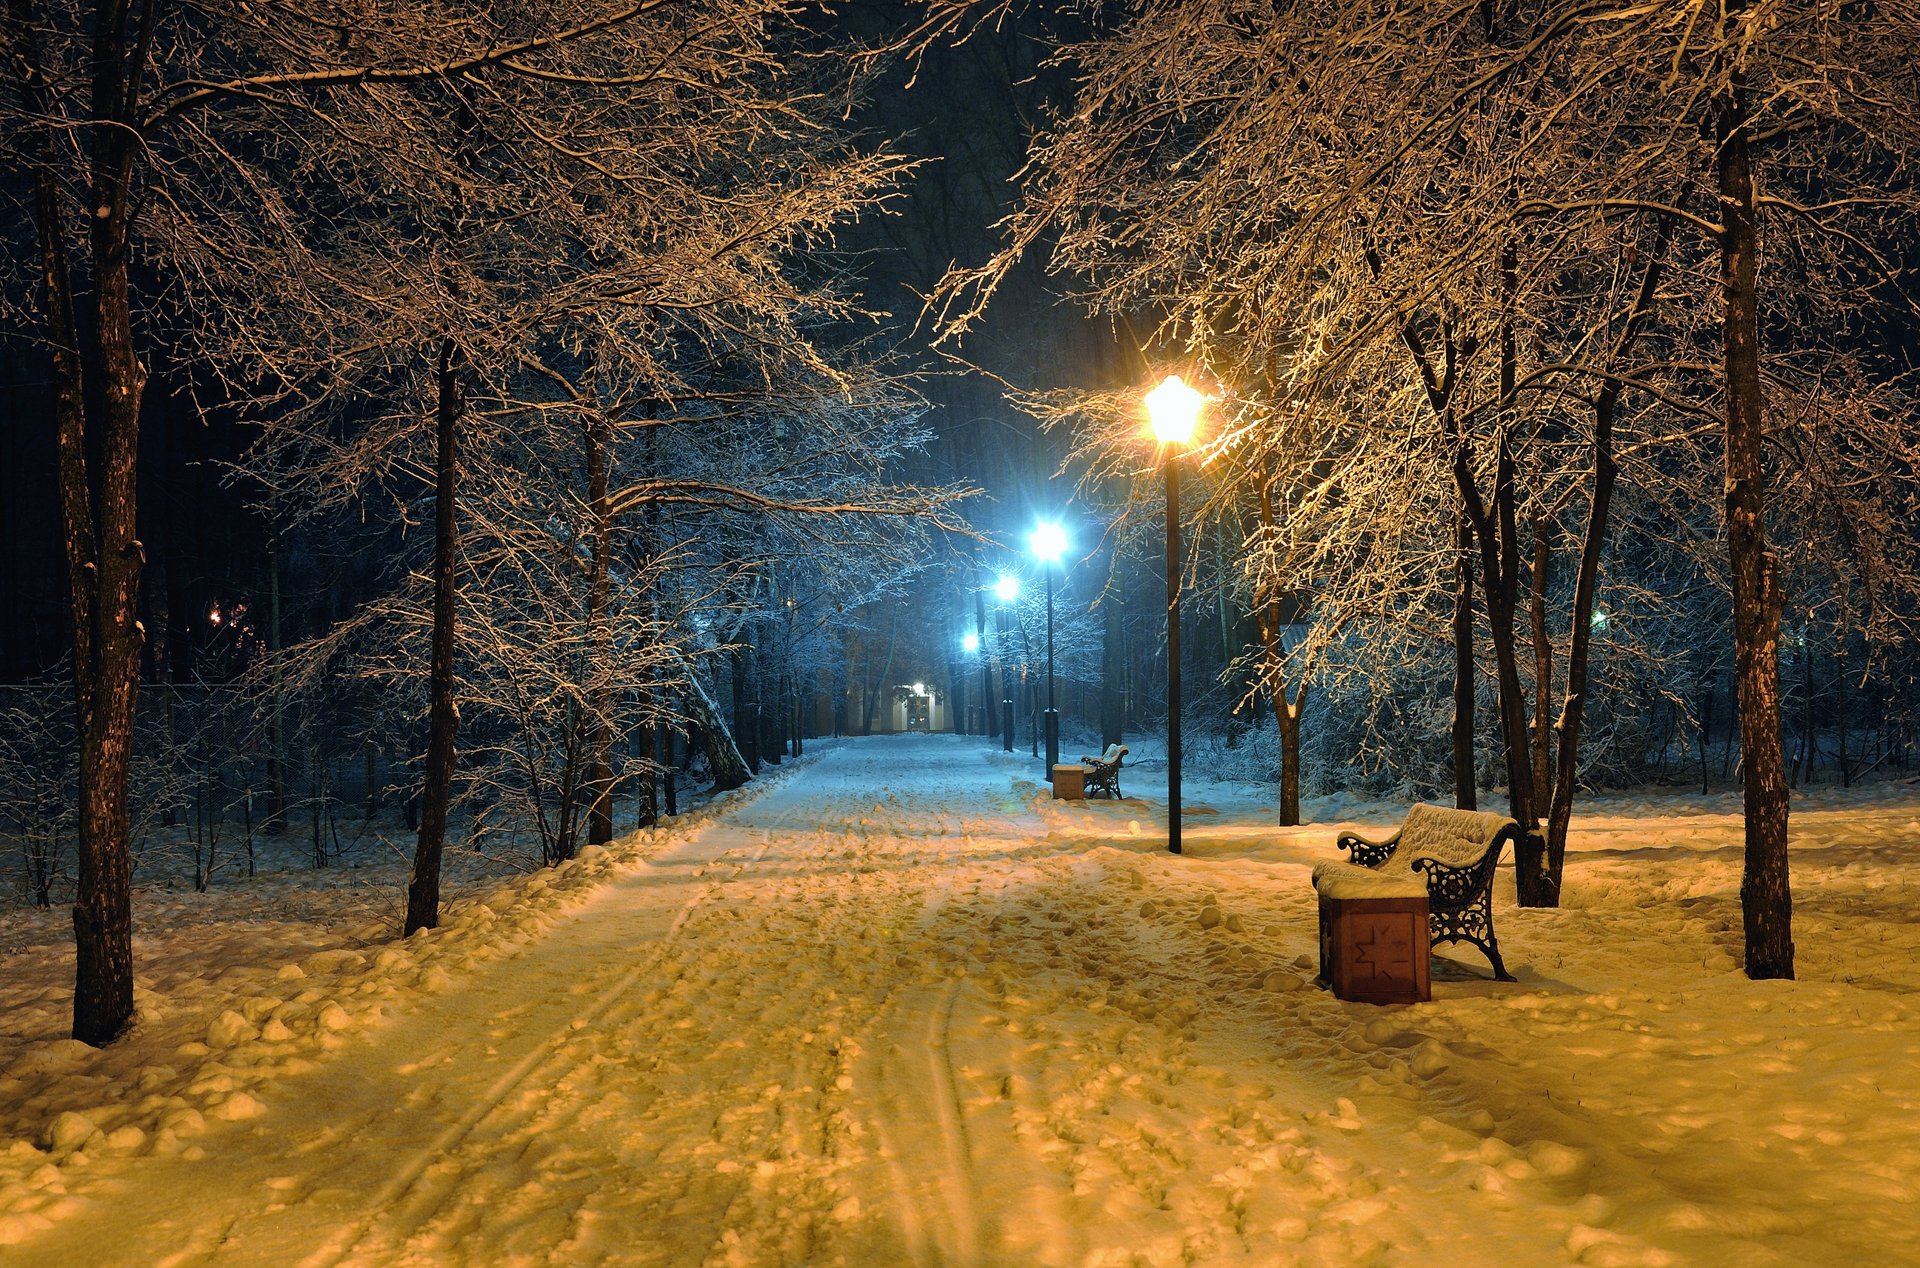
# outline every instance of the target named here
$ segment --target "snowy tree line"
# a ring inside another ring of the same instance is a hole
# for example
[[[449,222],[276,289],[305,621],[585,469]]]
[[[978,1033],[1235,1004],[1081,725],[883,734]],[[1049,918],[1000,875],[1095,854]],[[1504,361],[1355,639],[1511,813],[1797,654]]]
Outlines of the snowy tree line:
[[[142,543],[136,530],[140,427],[150,376],[259,434],[232,477],[271,525],[274,592],[248,628],[264,643],[236,690],[264,749],[268,820],[284,820],[292,732],[331,730],[358,699],[362,717],[344,730],[418,762],[418,828],[405,931],[436,923],[441,859],[456,804],[511,805],[551,861],[611,835],[615,788],[638,783],[652,805],[676,734],[692,737],[722,785],[746,779],[747,762],[711,687],[720,669],[757,678],[754,754],[795,731],[787,718],[838,634],[832,614],[883,595],[951,518],[960,489],[898,483],[894,464],[923,442],[916,395],[864,335],[872,321],[833,258],[836,232],[884,204],[907,162],[840,125],[861,76],[783,0],[643,0],[630,4],[272,6],[20,0],[5,11],[8,250],[8,324],[29,332],[49,375],[74,636],[76,1038],[106,1043],[131,1017],[132,788],[147,729],[140,700]],[[319,630],[290,630],[282,619],[277,559],[288,548],[378,552],[377,586]]]

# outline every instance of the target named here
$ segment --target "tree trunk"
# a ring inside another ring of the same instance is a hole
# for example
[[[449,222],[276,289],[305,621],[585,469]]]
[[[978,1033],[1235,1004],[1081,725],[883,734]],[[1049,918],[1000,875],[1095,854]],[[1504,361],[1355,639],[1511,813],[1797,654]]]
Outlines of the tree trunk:
[[[871,735],[876,708],[887,678],[890,674],[894,656],[897,630],[897,614],[890,613],[890,620],[886,654],[877,674],[869,673],[866,679],[866,697],[863,703],[862,735]],[[872,662],[869,655],[869,666]]]
[[[1559,750],[1544,763],[1551,782],[1540,785],[1541,794],[1549,798],[1544,887],[1553,907],[1559,905],[1567,835],[1578,778],[1578,760],[1583,734],[1593,622],[1599,570],[1609,524],[1611,502],[1617,479],[1617,464],[1613,449],[1613,428],[1620,392],[1619,380],[1609,379],[1598,389],[1593,406],[1593,492],[1577,570],[1567,664],[1566,696],[1558,723]],[[1627,349],[1654,308],[1674,228],[1670,218],[1661,220],[1630,311],[1616,346],[1616,357]],[[1544,548],[1537,544],[1535,585],[1536,639],[1544,646]],[[1545,718],[1549,705],[1550,658],[1543,658],[1537,708],[1539,718]]]
[[[1702,797],[1706,796],[1710,788],[1708,758],[1714,699],[1714,687],[1710,678],[1707,689],[1703,700],[1699,725],[1699,762],[1702,781]]]
[[[1545,884],[1546,844],[1540,835],[1527,744],[1527,701],[1518,673],[1516,634],[1518,576],[1514,518],[1515,478],[1509,440],[1503,432],[1498,442],[1492,504],[1486,505],[1473,481],[1464,440],[1456,450],[1455,475],[1472,520],[1481,555],[1482,592],[1486,600],[1495,659],[1497,696],[1503,752],[1509,783],[1510,814],[1520,826],[1522,835],[1516,847],[1516,890],[1521,906],[1549,906]]]
[[[760,766],[757,750],[753,747],[751,725],[752,712],[749,697],[750,648],[742,642],[733,647],[731,655],[731,684],[733,700],[733,724],[728,744],[742,757],[749,777],[758,774]]]
[[[1283,672],[1284,656],[1281,596],[1276,585],[1256,605],[1256,626],[1265,657],[1267,692],[1276,721],[1281,751],[1279,826],[1297,826],[1300,822],[1299,798],[1301,765],[1300,725],[1308,689],[1305,673],[1296,695],[1290,695]],[[1260,528],[1270,536],[1277,531],[1270,480],[1261,483],[1259,509]]]
[[[1745,83],[1737,68],[1714,110],[1717,147],[1715,162],[1722,222],[1721,249],[1726,384],[1725,503],[1732,582],[1734,639],[1744,782],[1745,848],[1742,894],[1747,975],[1754,979],[1794,977],[1787,837],[1789,806],[1781,743],[1778,656],[1780,597],[1765,534],[1764,427],[1760,364],[1757,277],[1759,238]]]
[[[682,677],[687,686],[684,702],[689,732],[689,742],[698,742],[706,753],[713,776],[715,791],[726,791],[745,785],[754,774],[723,719],[719,707],[691,667],[685,666]]]
[[[91,378],[98,388],[96,464],[89,454],[87,399],[89,367],[84,366],[70,254],[54,179],[57,148],[49,128],[31,128],[22,141],[34,158],[33,218],[37,236],[44,331],[53,366],[57,471],[68,577],[79,754],[78,861],[73,919],[77,952],[72,1037],[99,1047],[118,1037],[133,1016],[131,869],[128,785],[142,643],[137,604],[143,553],[137,534],[136,458],[145,373],[132,344],[129,241],[136,134],[130,123],[137,110],[144,49],[129,44],[130,11],[126,4],[107,4],[97,12],[91,54],[89,236],[93,313]],[[18,88],[28,115],[52,121],[58,113],[48,100],[38,16],[26,0],[9,0],[9,41],[23,70]]]
[[[1451,733],[1456,807],[1465,810],[1477,810],[1477,771],[1475,752],[1476,669],[1474,659],[1472,594],[1474,583],[1472,525],[1463,510],[1456,526],[1456,571],[1454,596],[1453,639],[1455,656],[1454,703]]]
[[[1102,751],[1114,744],[1122,743],[1126,706],[1125,697],[1124,632],[1122,626],[1122,606],[1117,585],[1111,585],[1102,602],[1103,615],[1102,668],[1099,711]],[[990,712],[997,712],[997,705],[991,698],[986,703]],[[991,735],[997,728],[991,721],[986,730]],[[1114,563],[1117,569],[1119,556],[1116,550]]]
[[[588,842],[597,846],[611,843],[614,833],[614,790],[612,776],[613,698],[609,683],[612,648],[609,613],[611,596],[610,561],[613,516],[608,498],[611,458],[606,430],[597,409],[584,426],[589,504],[593,525],[586,613],[592,659],[588,672],[593,685],[588,702],[590,712],[585,780],[588,798]]]
[[[1543,796],[1554,787],[1549,706],[1552,699],[1553,657],[1547,622],[1547,596],[1551,551],[1546,525],[1536,521],[1533,526],[1534,549],[1530,572],[1529,621],[1535,673],[1535,703],[1531,741],[1531,757],[1534,787]]]
[[[433,618],[429,673],[429,739],[423,778],[420,826],[410,880],[403,934],[437,926],[441,870],[454,766],[457,722],[454,667],[457,536],[455,514],[457,475],[456,424],[463,405],[458,378],[457,353],[451,338],[443,339],[437,365],[438,397],[436,415],[436,495]]]
[[[271,734],[267,764],[268,804],[264,829],[267,834],[278,836],[284,832],[287,809],[286,745],[284,719],[284,693],[282,689],[280,655],[283,646],[280,543],[277,523],[269,527],[273,535],[269,540],[268,559],[270,592],[268,642],[271,685]],[[277,508],[269,512],[277,518]]]

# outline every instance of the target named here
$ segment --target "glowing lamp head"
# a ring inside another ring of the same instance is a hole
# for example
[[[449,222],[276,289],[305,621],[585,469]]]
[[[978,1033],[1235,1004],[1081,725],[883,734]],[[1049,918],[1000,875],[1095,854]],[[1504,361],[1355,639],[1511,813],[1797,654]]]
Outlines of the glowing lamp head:
[[[1067,537],[1063,528],[1057,521],[1043,521],[1029,535],[1029,550],[1041,563],[1052,564],[1059,562],[1067,547]]]
[[[223,619],[223,615],[220,609],[216,607],[210,611],[209,616],[210,623],[216,626],[220,625]]]
[[[980,640],[978,634],[969,632],[963,635],[962,642],[963,650],[969,654],[978,652],[980,645]]]
[[[917,697],[926,695],[924,683],[919,682],[915,682],[912,686],[913,693]]]
[[[1019,582],[1017,577],[1008,574],[1000,576],[994,588],[996,595],[1002,603],[1013,603],[1019,596]]]
[[[1160,443],[1167,445],[1184,445],[1190,442],[1196,429],[1200,413],[1208,397],[1185,383],[1178,375],[1170,375],[1144,397],[1153,433]]]

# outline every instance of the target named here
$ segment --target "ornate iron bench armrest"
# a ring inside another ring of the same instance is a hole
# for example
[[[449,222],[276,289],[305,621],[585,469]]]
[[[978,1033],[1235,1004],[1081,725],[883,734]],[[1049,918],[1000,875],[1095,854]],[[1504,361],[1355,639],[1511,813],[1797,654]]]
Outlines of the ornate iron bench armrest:
[[[1476,946],[1487,956],[1498,981],[1515,981],[1503,962],[1493,927],[1492,890],[1494,874],[1508,834],[1504,831],[1491,842],[1481,860],[1469,866],[1456,867],[1429,856],[1412,859],[1411,866],[1416,873],[1425,873],[1428,888],[1430,929],[1433,943],[1465,942]]]
[[[1476,901],[1484,894],[1489,892],[1498,855],[1490,849],[1482,859],[1468,866],[1455,866],[1431,857],[1416,857],[1410,862],[1412,871],[1426,874],[1430,905],[1433,909],[1456,911]]]
[[[1349,852],[1352,862],[1365,867],[1377,868],[1389,860],[1398,848],[1400,834],[1397,830],[1392,836],[1383,841],[1372,841],[1352,832],[1341,832],[1336,841],[1336,847]]]

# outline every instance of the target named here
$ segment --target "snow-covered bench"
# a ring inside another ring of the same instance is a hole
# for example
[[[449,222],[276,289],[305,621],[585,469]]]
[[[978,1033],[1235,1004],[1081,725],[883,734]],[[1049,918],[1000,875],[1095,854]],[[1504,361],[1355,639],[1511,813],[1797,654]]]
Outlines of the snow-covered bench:
[[[1129,752],[1128,747],[1118,743],[1110,744],[1100,757],[1082,755],[1079,762],[1087,770],[1085,790],[1087,797],[1103,796],[1117,800],[1121,796],[1118,781],[1124,758]]]
[[[1516,821],[1495,812],[1464,811],[1417,802],[1398,831],[1384,841],[1372,841],[1351,832],[1340,833],[1336,847],[1350,852],[1351,861],[1326,861],[1315,866],[1312,876],[1315,890],[1329,899],[1427,897],[1430,943],[1468,942],[1482,950],[1492,965],[1497,980],[1512,981],[1499,952],[1492,922],[1492,887],[1496,866],[1507,843],[1519,839]]]

